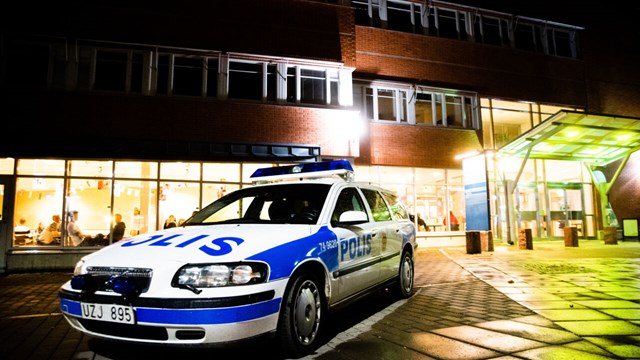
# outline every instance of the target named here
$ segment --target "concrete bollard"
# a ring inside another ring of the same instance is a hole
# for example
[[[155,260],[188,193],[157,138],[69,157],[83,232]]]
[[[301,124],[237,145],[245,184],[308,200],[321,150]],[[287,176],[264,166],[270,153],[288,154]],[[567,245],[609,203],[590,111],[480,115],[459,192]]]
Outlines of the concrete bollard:
[[[478,231],[467,231],[466,234],[466,250],[467,254],[477,254],[481,253],[481,247],[480,232]]]
[[[532,235],[532,230],[528,228],[526,229],[521,229],[519,230],[518,239],[519,249],[522,249],[533,250]]]
[[[564,230],[564,239],[565,247],[578,247],[579,245],[578,235],[577,231],[577,227],[572,226],[570,227],[565,227]]]
[[[605,227],[603,232],[604,244],[610,244],[614,245],[618,244],[617,239],[617,227]]]
[[[485,232],[481,232],[480,236],[481,242],[481,251],[485,251],[490,252],[494,251],[494,245],[491,231],[483,231]]]

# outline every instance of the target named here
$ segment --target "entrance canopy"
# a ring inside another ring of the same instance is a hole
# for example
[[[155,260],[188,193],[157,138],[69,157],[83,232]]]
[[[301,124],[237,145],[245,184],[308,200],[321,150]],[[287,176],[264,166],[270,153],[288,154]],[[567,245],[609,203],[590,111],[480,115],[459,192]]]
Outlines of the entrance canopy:
[[[497,151],[496,156],[504,158],[522,158],[519,171],[512,185],[508,185],[508,193],[513,194],[524,167],[528,159],[545,159],[577,161],[587,164],[586,168],[589,172],[594,185],[600,195],[601,215],[610,213],[608,194],[632,153],[640,148],[640,118],[633,118],[599,114],[593,114],[564,110],[558,112],[540,124],[523,134],[515,140]],[[601,168],[621,159],[611,180],[607,180]],[[612,216],[603,216],[601,218],[604,228],[612,225]]]
[[[508,158],[515,157],[529,159],[547,159],[577,161],[598,165],[605,165],[614,161],[628,156],[640,148],[640,118],[635,118],[595,114],[563,110],[558,112],[525,133],[512,142],[497,151],[497,157]]]

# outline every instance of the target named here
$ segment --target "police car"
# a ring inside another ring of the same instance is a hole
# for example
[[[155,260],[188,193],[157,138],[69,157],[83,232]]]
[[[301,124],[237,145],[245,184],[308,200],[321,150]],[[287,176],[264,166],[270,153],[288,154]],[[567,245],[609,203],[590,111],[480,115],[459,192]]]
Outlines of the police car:
[[[78,262],[72,278],[60,288],[60,310],[73,327],[91,336],[122,341],[171,345],[218,346],[267,334],[275,335],[286,356],[302,356],[316,348],[330,311],[381,288],[390,288],[406,299],[412,294],[414,276],[415,228],[405,207],[394,193],[374,186],[353,182],[353,169],[347,160],[339,160],[259,169],[252,176],[255,185],[228,194],[196,213],[181,226],[141,235],[118,242],[86,256]]]

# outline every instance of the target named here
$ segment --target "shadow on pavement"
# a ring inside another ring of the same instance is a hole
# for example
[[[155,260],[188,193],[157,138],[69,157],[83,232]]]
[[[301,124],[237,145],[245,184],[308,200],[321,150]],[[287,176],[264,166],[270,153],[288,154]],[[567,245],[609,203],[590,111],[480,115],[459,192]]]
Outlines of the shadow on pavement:
[[[265,336],[263,337],[221,348],[209,348],[177,347],[154,345],[134,344],[123,342],[91,338],[88,342],[89,349],[104,358],[118,360],[138,360],[142,358],[155,359],[197,359],[258,358],[268,360],[286,359],[281,353],[273,336]],[[351,304],[347,307],[331,313],[325,328],[324,337],[318,346],[323,346],[340,333],[352,328],[359,323],[396,302],[398,298],[385,291],[380,291]]]

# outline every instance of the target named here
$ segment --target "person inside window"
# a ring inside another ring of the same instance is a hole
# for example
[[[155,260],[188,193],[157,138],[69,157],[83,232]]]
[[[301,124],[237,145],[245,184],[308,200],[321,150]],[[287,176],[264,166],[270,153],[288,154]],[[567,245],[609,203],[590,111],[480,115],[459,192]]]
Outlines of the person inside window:
[[[429,231],[429,229],[425,221],[418,212],[417,217],[417,221],[418,231]],[[415,223],[415,216],[411,214],[410,215],[410,220]]]
[[[14,228],[14,235],[16,242],[17,245],[25,245],[30,238],[31,230],[30,228],[26,226],[26,219],[20,217],[18,225],[17,224]]]
[[[169,215],[169,216],[165,222],[163,228],[165,229],[170,228],[178,226],[177,225],[176,219],[174,215]]]
[[[451,210],[449,213],[448,219],[451,226],[450,230],[453,231],[458,231],[459,229],[459,224],[458,220]],[[447,226],[447,217],[445,217],[443,221],[443,225]]]
[[[54,242],[59,242],[61,234],[60,231],[61,216],[56,214],[52,216],[52,221],[40,234],[38,238],[38,243],[42,245],[48,245]]]
[[[126,225],[122,220],[122,215],[116,212],[115,217],[115,223],[112,234],[113,238],[113,242],[115,242],[121,240],[124,236]]]
[[[91,239],[90,237],[85,235],[77,224],[76,222],[78,219],[79,215],[78,211],[74,211],[70,213],[70,219],[67,225],[67,233],[73,245],[74,246],[78,246],[86,239]]]

